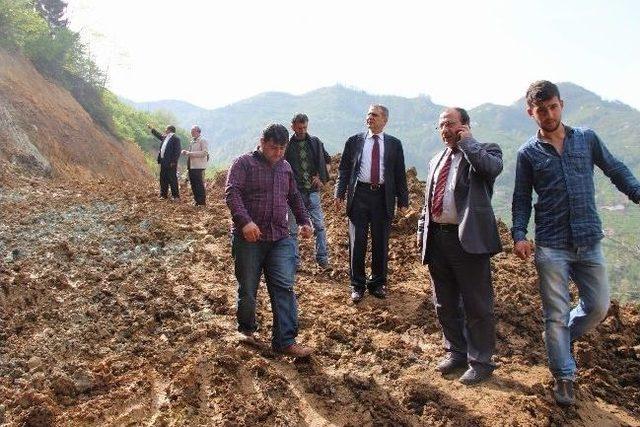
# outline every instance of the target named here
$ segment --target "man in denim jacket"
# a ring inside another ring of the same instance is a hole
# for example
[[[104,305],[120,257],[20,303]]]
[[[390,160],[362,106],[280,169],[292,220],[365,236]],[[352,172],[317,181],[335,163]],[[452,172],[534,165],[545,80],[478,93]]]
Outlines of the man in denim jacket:
[[[518,150],[515,183],[512,205],[514,253],[524,261],[532,254],[532,244],[526,240],[527,226],[531,214],[532,188],[538,196],[535,206],[535,262],[539,277],[545,325],[544,339],[551,371],[555,378],[554,395],[558,404],[571,405],[575,402],[573,388],[577,368],[571,350],[571,343],[598,325],[606,315],[609,305],[609,287],[601,244],[603,233],[595,202],[595,191],[592,166],[597,165],[614,184],[635,203],[640,203],[640,184],[627,167],[612,155],[593,130],[584,128],[571,128],[561,122],[563,103],[556,85],[547,81],[536,81],[528,88],[526,96],[528,114],[540,126],[537,133]],[[579,303],[572,309],[568,284],[571,277],[579,290]]]

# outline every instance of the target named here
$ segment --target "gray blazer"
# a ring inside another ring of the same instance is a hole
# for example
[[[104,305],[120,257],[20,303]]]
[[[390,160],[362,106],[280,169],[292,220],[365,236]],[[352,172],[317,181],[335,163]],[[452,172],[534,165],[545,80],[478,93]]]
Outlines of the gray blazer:
[[[502,152],[498,144],[490,143],[481,143],[472,138],[465,138],[459,142],[459,147],[463,154],[456,179],[454,196],[458,217],[459,226],[458,233],[462,248],[467,252],[473,254],[486,254],[493,255],[501,251],[502,247],[493,210],[491,204],[494,181],[503,169]],[[427,247],[430,206],[430,196],[434,182],[433,176],[436,168],[445,153],[445,149],[429,161],[425,195],[425,201],[418,224],[418,240],[421,244],[421,260],[424,265],[430,261]]]

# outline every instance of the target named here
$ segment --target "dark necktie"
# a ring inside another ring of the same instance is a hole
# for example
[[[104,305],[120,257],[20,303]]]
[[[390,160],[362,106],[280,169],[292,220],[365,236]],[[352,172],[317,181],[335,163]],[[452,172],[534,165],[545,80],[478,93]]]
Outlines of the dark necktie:
[[[377,185],[380,181],[380,155],[379,136],[374,134],[373,137],[374,142],[372,150],[371,161],[371,184]]]
[[[443,201],[448,177],[451,166],[453,156],[459,149],[454,149],[450,151],[444,164],[441,169],[434,189],[431,210],[431,217],[440,217],[443,212]]]

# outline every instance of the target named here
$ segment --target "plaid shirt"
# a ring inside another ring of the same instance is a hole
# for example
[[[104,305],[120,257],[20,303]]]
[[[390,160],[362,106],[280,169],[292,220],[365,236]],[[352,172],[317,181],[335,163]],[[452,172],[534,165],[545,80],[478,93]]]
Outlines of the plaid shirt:
[[[517,156],[516,174],[512,205],[512,216],[513,220],[512,235],[515,242],[525,239],[527,228],[531,214],[532,188],[538,196],[535,206],[535,240],[538,245],[561,249],[579,246],[588,246],[594,244],[603,237],[601,222],[596,209],[593,173],[595,164],[608,176],[618,189],[636,203],[640,203],[640,184],[627,167],[610,153],[593,130],[565,126],[566,133],[562,155],[558,155],[554,147],[540,139],[539,134],[533,137],[519,149]]]
[[[299,225],[310,225],[310,221],[296,184],[291,166],[284,160],[280,160],[271,167],[260,151],[256,150],[236,158],[228,172],[225,190],[225,196],[226,202],[231,212],[233,223],[232,232],[237,235],[242,235],[242,228],[252,221],[258,226],[262,233],[260,240],[265,241],[276,241],[289,236],[288,219],[288,205],[292,210]]]

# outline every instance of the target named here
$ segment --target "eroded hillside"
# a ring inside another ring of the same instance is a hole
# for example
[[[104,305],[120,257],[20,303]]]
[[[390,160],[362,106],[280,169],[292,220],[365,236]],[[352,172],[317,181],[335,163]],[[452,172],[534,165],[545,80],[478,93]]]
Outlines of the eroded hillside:
[[[28,60],[0,49],[0,164],[0,174],[12,176],[16,174],[57,177],[72,180],[84,180],[95,177],[117,181],[138,181],[150,178],[142,152],[134,143],[118,140],[103,130],[66,90],[42,77]]]

